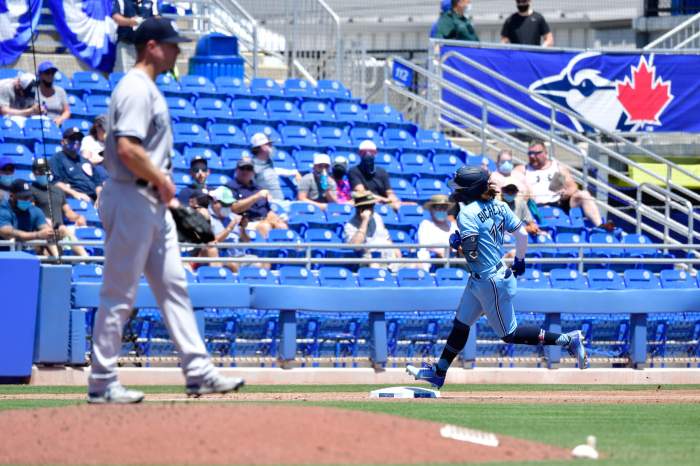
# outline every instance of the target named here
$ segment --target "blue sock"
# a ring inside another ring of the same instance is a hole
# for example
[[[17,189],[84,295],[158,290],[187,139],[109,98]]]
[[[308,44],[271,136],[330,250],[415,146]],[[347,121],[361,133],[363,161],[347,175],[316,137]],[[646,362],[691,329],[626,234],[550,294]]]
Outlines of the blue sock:
[[[436,371],[438,375],[444,375],[444,373],[446,373],[449,368],[451,364],[451,362],[446,359],[442,358],[438,361],[437,365],[437,369],[439,370]]]

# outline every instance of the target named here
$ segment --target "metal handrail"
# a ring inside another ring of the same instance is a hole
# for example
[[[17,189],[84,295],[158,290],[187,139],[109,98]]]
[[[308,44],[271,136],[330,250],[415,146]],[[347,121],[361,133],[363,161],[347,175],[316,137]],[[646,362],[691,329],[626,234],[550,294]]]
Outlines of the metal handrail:
[[[337,36],[336,45],[336,71],[338,79],[341,79],[344,64],[343,49],[344,44],[343,43],[340,18],[330,6],[323,0],[317,0],[319,4],[329,15],[336,25],[336,32]]]
[[[700,23],[700,13],[697,13],[680,24],[667,32],[658,38],[646,45],[643,50],[655,49],[653,48],[660,46],[667,40],[680,33],[686,29],[694,23]]]

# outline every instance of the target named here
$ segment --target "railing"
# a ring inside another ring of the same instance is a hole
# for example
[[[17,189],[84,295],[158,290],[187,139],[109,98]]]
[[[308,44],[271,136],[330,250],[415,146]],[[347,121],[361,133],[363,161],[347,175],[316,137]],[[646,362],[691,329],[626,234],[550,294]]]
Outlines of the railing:
[[[686,0],[644,0],[644,16],[658,16],[661,14],[668,14],[683,15],[694,14],[700,12],[700,5],[686,5]]]
[[[698,13],[645,46],[643,50],[656,49],[696,49],[700,48],[700,11]]]

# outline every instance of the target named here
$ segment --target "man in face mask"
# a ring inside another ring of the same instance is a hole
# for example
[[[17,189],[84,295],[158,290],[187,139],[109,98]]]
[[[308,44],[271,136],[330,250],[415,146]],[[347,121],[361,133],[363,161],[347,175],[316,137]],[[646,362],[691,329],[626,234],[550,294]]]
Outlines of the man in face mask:
[[[38,66],[37,73],[39,80],[39,103],[47,116],[51,119],[59,126],[71,116],[70,107],[65,90],[61,87],[54,84],[55,74],[58,70],[51,61],[45,61]]]
[[[33,161],[32,170],[35,180],[31,185],[31,189],[34,205],[40,209],[46,218],[47,224],[55,230],[59,239],[67,239],[71,241],[76,239],[74,232],[76,227],[82,227],[87,225],[85,217],[75,212],[66,201],[65,193],[55,186],[49,183],[50,174],[45,158],[38,158]],[[71,247],[74,254],[80,256],[87,256],[88,254],[84,247],[75,245]],[[69,226],[64,224],[64,217],[74,225]]]
[[[471,9],[471,0],[452,0],[450,9],[442,13],[438,21],[436,30],[435,37],[441,39],[445,39],[471,41],[479,41],[479,37],[474,29],[468,16]]]
[[[503,202],[507,203],[513,212],[524,222],[526,231],[531,235],[538,234],[540,230],[531,212],[528,207],[525,196],[523,195],[520,180],[514,176],[510,176],[503,179],[503,184],[500,189]]]
[[[342,156],[336,156],[333,161],[333,164],[331,172],[337,187],[336,192],[337,203],[347,203],[352,201],[351,192],[352,191],[348,177],[348,161],[346,157]]]
[[[514,164],[512,152],[509,150],[501,150],[496,159],[496,170],[490,174],[490,181],[497,190],[501,190],[504,182],[508,177],[515,177],[521,186],[520,193],[526,199],[529,192],[525,178],[518,170],[514,171]]]
[[[368,191],[374,194],[374,200],[379,203],[390,204],[396,211],[401,207],[401,201],[395,194],[391,187],[388,174],[382,167],[375,167],[375,158],[377,155],[377,146],[370,140],[366,140],[360,144],[359,149],[360,163],[349,171],[349,179],[352,190],[356,192]]]
[[[236,200],[231,190],[223,185],[210,192],[211,201],[209,207],[210,222],[212,227],[212,231],[215,237],[215,242],[230,242],[234,243],[245,242],[249,242],[250,238],[246,230],[248,223],[247,217],[232,213],[232,205],[235,204]],[[244,254],[244,250],[235,248],[225,249],[220,249],[210,248],[214,251],[208,251],[209,257],[218,257],[219,253],[223,256],[229,256],[242,257]],[[238,272],[239,264],[233,263],[226,263],[226,266],[234,272]]]
[[[28,117],[42,114],[42,109],[35,100],[35,93],[36,79],[34,75],[29,73],[22,73],[16,78],[11,78],[0,80],[0,115],[12,117]]]
[[[9,202],[0,203],[0,238],[8,240],[13,239],[17,241],[47,240],[54,241],[54,233],[41,210],[32,203],[32,193],[29,183],[24,180],[14,180],[11,185]],[[57,256],[57,251],[55,245],[48,245],[49,255]]]
[[[548,24],[542,15],[532,10],[531,5],[531,0],[516,0],[516,6],[518,11],[507,18],[502,28],[501,35],[501,43],[507,43],[520,44],[537,46],[552,47],[554,43],[553,35]]]
[[[103,180],[90,162],[81,155],[80,151],[83,134],[76,126],[65,130],[63,134],[62,145],[62,151],[55,154],[51,157],[49,164],[56,186],[68,196],[89,202],[97,199],[102,189]]]
[[[328,173],[330,166],[330,157],[326,154],[319,153],[314,155],[313,171],[303,176],[299,185],[298,200],[314,204],[322,210],[326,209],[328,203],[336,203],[337,199],[336,194],[337,188],[335,180]]]
[[[15,167],[10,157],[4,156],[0,158],[0,203],[1,203],[9,198],[10,191],[10,187],[14,179]]]
[[[426,260],[432,258],[444,258],[449,252],[449,237],[452,231],[457,230],[456,222],[449,216],[448,212],[452,206],[447,195],[437,194],[432,196],[425,206],[430,214],[430,218],[422,220],[419,226],[417,234],[417,239],[419,244],[444,244],[444,248],[420,248],[416,256],[422,260]],[[425,263],[420,266],[426,271],[430,271],[432,265]]]

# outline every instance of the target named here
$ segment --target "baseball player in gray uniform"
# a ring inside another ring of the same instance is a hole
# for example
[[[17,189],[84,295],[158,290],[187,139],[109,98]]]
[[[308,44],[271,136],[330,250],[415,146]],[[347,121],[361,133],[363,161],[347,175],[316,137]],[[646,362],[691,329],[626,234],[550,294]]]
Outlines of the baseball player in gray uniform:
[[[157,75],[172,68],[179,53],[178,43],[189,41],[178,34],[169,20],[162,18],[148,18],[135,31],[135,42],[138,58],[135,67],[128,72],[113,91],[109,111],[104,163],[110,175],[102,193],[99,214],[105,230],[105,261],[99,308],[95,318],[91,375],[89,379],[88,403],[139,403],[145,395],[141,392],[128,390],[119,383],[116,372],[117,360],[121,347],[123,328],[130,315],[141,273],[145,275],[162,312],[171,336],[181,356],[187,394],[195,396],[211,393],[225,393],[238,390],[244,383],[243,379],[223,377],[214,367],[199,334],[187,289],[186,278],[178,249],[176,228],[168,207],[175,194],[175,187],[170,177],[170,155],[173,141],[167,104],[153,81]]]

